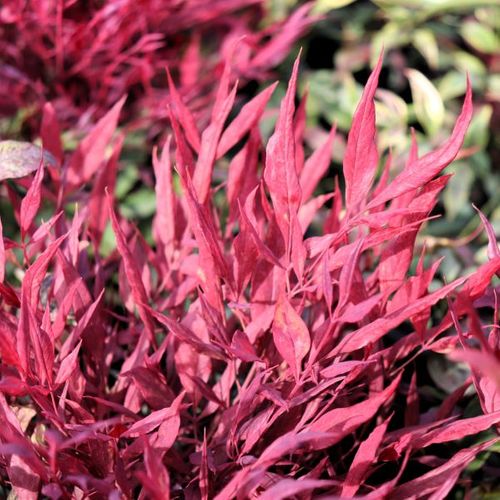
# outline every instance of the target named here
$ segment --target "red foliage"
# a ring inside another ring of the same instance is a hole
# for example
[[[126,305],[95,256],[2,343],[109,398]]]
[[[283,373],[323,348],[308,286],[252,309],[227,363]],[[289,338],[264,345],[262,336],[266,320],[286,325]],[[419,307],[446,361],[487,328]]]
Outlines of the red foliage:
[[[31,107],[27,123],[36,135],[41,108],[47,101],[51,102],[64,128],[79,127],[86,129],[106,112],[122,95],[128,95],[126,110],[128,118],[134,121],[129,126],[150,126],[167,117],[166,105],[170,102],[170,96],[165,92],[166,68],[176,73],[181,84],[179,92],[199,119],[206,119],[213,97],[214,82],[221,76],[224,60],[230,59],[229,80],[269,78],[270,71],[287,56],[293,44],[311,24],[310,5],[303,5],[285,21],[260,28],[264,8],[261,0],[132,0],[118,1],[30,0],[26,1],[4,0],[0,8],[0,50],[2,61],[0,68],[0,115],[13,115],[20,109]],[[156,127],[148,131],[152,136],[162,130]]]
[[[428,446],[455,441],[500,423],[499,368],[500,350],[497,315],[492,328],[483,324],[474,305],[494,309],[490,283],[500,266],[496,242],[490,241],[490,260],[475,272],[431,292],[429,287],[439,263],[426,268],[422,254],[414,273],[411,269],[416,234],[428,217],[448,177],[438,176],[459,152],[473,112],[470,87],[451,138],[438,149],[418,158],[415,148],[403,171],[374,185],[378,160],[373,98],[382,61],[374,69],[355,115],[345,154],[346,199],[336,185],[331,208],[326,208],[324,195],[314,196],[318,181],[327,169],[333,136],[305,162],[296,151],[302,140],[295,102],[297,62],[272,136],[264,149],[257,127],[272,89],[254,98],[230,124],[225,124],[236,94],[227,72],[222,76],[209,123],[201,131],[172,91],[173,135],[153,157],[157,199],[151,245],[114,209],[113,187],[122,137],[112,140],[122,100],[99,122],[59,171],[38,169],[24,200],[11,191],[12,204],[24,237],[17,245],[5,239],[0,254],[2,275],[5,262],[25,271],[21,286],[4,282],[0,290],[3,301],[0,316],[0,451],[2,475],[23,498],[36,498],[39,490],[51,498],[92,497],[159,498],[290,498],[322,491],[333,497],[365,494],[371,498],[446,497],[464,468],[493,441],[467,448],[426,452]],[[453,355],[472,363],[472,377],[485,414],[462,419],[460,390],[438,407],[424,407],[414,366],[427,351],[450,352],[458,349],[457,338],[464,348]],[[59,213],[37,228],[34,219],[42,197],[58,211],[76,197],[81,203],[73,218]],[[236,145],[240,149],[229,164],[226,181],[218,186],[211,175],[218,159]],[[117,245],[111,256],[100,255],[99,247],[108,210]],[[60,127],[49,107],[42,135],[53,139]],[[448,313],[432,315],[433,306],[449,299]],[[307,230],[311,220],[322,226],[321,234],[308,237]],[[103,152],[112,143],[114,154],[106,161]],[[406,335],[397,329],[405,322],[412,327]],[[58,141],[46,145],[58,157]],[[493,232],[483,217],[490,239]],[[215,190],[224,203],[216,204]]]

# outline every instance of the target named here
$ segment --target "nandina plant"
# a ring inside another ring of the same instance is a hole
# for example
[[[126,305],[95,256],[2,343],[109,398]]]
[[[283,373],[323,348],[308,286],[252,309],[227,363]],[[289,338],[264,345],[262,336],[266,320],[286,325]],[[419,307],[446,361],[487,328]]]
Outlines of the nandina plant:
[[[430,216],[449,177],[440,173],[458,154],[473,112],[470,87],[450,138],[437,149],[420,157],[415,140],[404,168],[394,169],[389,154],[380,173],[381,153],[377,148],[374,98],[382,63],[381,58],[369,79],[353,119],[343,163],[345,190],[331,181],[331,193],[317,194],[318,182],[328,173],[335,130],[307,159],[303,149],[304,112],[295,106],[298,65],[296,61],[272,136],[264,146],[258,126],[274,87],[263,90],[227,124],[237,91],[227,68],[223,73],[208,125],[202,131],[170,81],[174,102],[171,109],[172,136],[152,153],[157,205],[149,241],[116,211],[114,189],[123,136],[114,137],[122,101],[118,102],[71,155],[62,155],[56,115],[46,110],[41,135],[45,150],[10,143],[3,155],[2,169],[16,161],[23,166],[19,176],[36,167],[34,179],[13,181],[12,167],[4,176],[1,195],[8,197],[21,233],[17,240],[4,231],[0,247],[0,375],[0,461],[4,493],[12,489],[19,498],[157,498],[338,498],[446,498],[475,457],[499,441],[494,429],[500,422],[498,307],[492,281],[500,269],[500,254],[491,225],[481,217],[489,239],[489,260],[471,274],[436,287],[439,265],[422,247],[416,252],[416,236]],[[471,374],[445,397],[437,398],[425,390],[425,360],[430,354],[470,362]],[[117,247],[110,255],[100,251],[106,224],[111,223]],[[44,222],[36,217],[43,202],[54,211]],[[473,399],[479,403],[476,411],[464,416],[465,403]]]

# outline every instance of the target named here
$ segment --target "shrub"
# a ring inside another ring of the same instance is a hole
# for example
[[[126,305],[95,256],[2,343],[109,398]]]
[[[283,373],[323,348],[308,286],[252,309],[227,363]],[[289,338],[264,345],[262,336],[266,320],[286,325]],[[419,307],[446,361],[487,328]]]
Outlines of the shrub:
[[[490,224],[482,218],[490,240],[489,261],[472,274],[431,290],[440,261],[427,261],[425,248],[415,253],[416,235],[432,214],[438,195],[450,178],[439,174],[458,155],[473,111],[470,87],[450,138],[435,150],[419,157],[415,140],[403,171],[392,172],[390,154],[381,173],[376,143],[374,96],[382,63],[380,59],[366,86],[353,119],[344,158],[345,193],[334,183],[329,194],[314,194],[329,166],[335,131],[306,159],[303,151],[304,107],[295,105],[298,59],[273,132],[264,149],[258,125],[274,86],[257,95],[227,124],[237,91],[227,68],[223,73],[208,124],[201,133],[194,118],[180,100],[171,115],[173,134],[153,155],[157,206],[151,235],[145,237],[115,211],[114,190],[123,136],[113,137],[123,99],[104,116],[71,156],[63,160],[56,116],[46,107],[42,132],[46,160],[23,165],[37,170],[32,180],[7,181],[3,187],[21,231],[21,239],[13,242],[5,228],[1,246],[0,387],[2,477],[21,498],[71,498],[287,498],[310,497],[313,493],[347,497],[362,493],[370,498],[446,497],[477,455],[499,441],[492,428],[500,422],[498,367],[499,357],[497,303],[492,281],[500,269],[500,255]],[[446,355],[471,362],[471,372],[444,396],[428,391],[426,362],[431,358],[446,361]],[[117,245],[109,254],[101,246],[109,218]],[[3,163],[20,160],[19,145],[11,144]],[[480,408],[466,407],[469,401],[479,401]],[[480,433],[481,441],[466,440]]]

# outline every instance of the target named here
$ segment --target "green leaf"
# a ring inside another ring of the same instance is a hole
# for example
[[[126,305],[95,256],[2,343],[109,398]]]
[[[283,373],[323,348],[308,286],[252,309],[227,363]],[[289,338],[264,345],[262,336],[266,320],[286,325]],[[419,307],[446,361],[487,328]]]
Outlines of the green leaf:
[[[313,9],[313,13],[318,14],[323,14],[335,9],[338,9],[349,5],[356,0],[316,0],[316,2]]]
[[[405,101],[395,93],[384,89],[378,89],[376,93],[377,102],[376,100],[377,120],[382,127],[399,127],[407,125],[408,117],[408,107]]]
[[[474,179],[474,175],[472,171],[465,162],[458,161],[446,168],[446,172],[453,174],[445,189],[443,196],[443,200],[446,211],[446,219],[453,220],[462,212],[466,212],[467,215],[471,214],[471,209],[468,202],[470,198],[470,193]]]
[[[116,246],[116,239],[110,223],[108,223],[104,231],[99,250],[100,256],[107,257],[115,250]]]
[[[321,117],[325,117],[329,123],[337,122],[339,130],[347,130],[350,128],[352,117],[361,93],[361,88],[355,81],[352,75],[348,73],[340,75],[327,70],[313,72],[308,80],[309,86],[309,96],[307,102],[307,116],[314,119]]]
[[[156,207],[156,201],[154,192],[150,188],[143,187],[129,194],[120,205],[123,215],[128,218],[146,218],[150,217],[155,213]]]
[[[457,71],[450,71],[440,79],[436,86],[439,93],[443,101],[447,101],[455,98],[465,94],[466,88],[466,80],[463,74]]]
[[[419,51],[426,61],[429,66],[434,69],[438,68],[439,60],[439,50],[438,46],[437,41],[432,31],[428,29],[419,29],[415,31],[413,38],[413,44],[418,51]]]
[[[402,30],[398,22],[388,22],[381,30],[377,31],[372,40],[371,47],[371,54],[370,61],[373,68],[383,47],[387,53],[391,49],[405,45],[411,41],[411,36],[409,32]]]
[[[498,75],[492,75],[488,78],[487,91],[488,96],[490,100],[500,101],[500,74],[496,74]]]
[[[475,49],[480,52],[488,54],[496,54],[500,49],[500,42],[499,38],[491,28],[481,23],[474,21],[467,21],[462,24],[460,32],[462,36],[467,42],[470,45]]]
[[[415,113],[418,120],[425,129],[427,134],[431,135],[437,132],[441,127],[444,121],[445,113],[444,104],[438,91],[432,83],[423,74],[416,70],[412,69],[407,69],[406,74],[409,80],[414,103]]]
[[[482,106],[476,106],[475,112],[468,130],[465,141],[465,146],[479,147],[483,149],[487,146],[490,136],[489,132],[491,119],[493,112],[493,107],[490,105],[484,105]]]
[[[132,188],[137,181],[139,177],[139,173],[137,167],[133,164],[129,163],[126,167],[122,169],[119,173],[117,180],[115,191],[116,198],[120,200],[123,199]]]
[[[469,53],[464,51],[457,51],[453,53],[453,63],[456,68],[460,71],[464,73],[469,73],[475,75],[486,75],[488,71],[484,64],[480,59]]]

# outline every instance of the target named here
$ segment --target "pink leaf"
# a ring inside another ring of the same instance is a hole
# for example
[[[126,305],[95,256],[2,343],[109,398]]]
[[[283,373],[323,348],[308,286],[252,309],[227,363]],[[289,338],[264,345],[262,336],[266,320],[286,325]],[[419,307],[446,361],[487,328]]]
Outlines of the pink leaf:
[[[236,117],[221,135],[217,150],[216,157],[218,158],[222,156],[231,148],[239,142],[248,132],[254,128],[260,119],[268,102],[278,83],[278,81],[265,89],[243,106]]]
[[[176,209],[172,175],[172,168],[170,160],[170,156],[171,136],[169,136],[163,148],[160,158],[158,160],[156,148],[153,152],[153,164],[156,180],[155,189],[157,210],[154,221],[154,230],[160,240],[167,249],[171,250],[175,237],[175,221]]]
[[[296,274],[301,278],[304,266],[305,252],[302,241],[302,233],[297,215],[301,200],[301,190],[296,168],[295,147],[293,127],[293,117],[295,109],[294,102],[296,88],[299,59],[298,57],[295,62],[285,98],[282,102],[278,120],[274,133],[269,140],[266,150],[266,164],[264,172],[264,179],[269,190],[276,215],[276,220],[284,240],[287,251],[287,260],[292,261]]]
[[[272,329],[273,337],[276,347],[283,358],[289,365],[297,381],[298,381],[301,370],[301,363],[303,359],[309,351],[311,343],[309,331],[305,323],[286,298],[282,293],[276,306]]]
[[[346,185],[346,207],[351,213],[366,203],[366,198],[371,187],[378,163],[378,153],[376,141],[375,111],[374,96],[377,88],[380,71],[382,66],[383,54],[381,54],[375,68],[370,76],[353,118],[345,152],[343,167]]]
[[[346,335],[334,349],[333,354],[338,354],[344,352],[351,352],[366,346],[371,342],[375,342],[392,329],[397,326],[405,320],[431,307],[437,302],[445,297],[453,290],[465,282],[465,278],[460,278],[433,293],[423,297],[398,310],[383,317],[378,318],[371,323],[353,332]]]
[[[90,179],[102,164],[105,158],[105,150],[111,139],[117,127],[119,115],[126,99],[126,95],[117,102],[105,116],[101,118],[91,131],[79,145],[72,157],[68,168],[67,177],[68,184],[72,188],[76,187],[90,180]]]
[[[170,95],[172,102],[171,106],[184,130],[188,141],[195,151],[200,151],[200,136],[194,118],[189,110],[182,101],[181,97],[174,84],[169,70],[167,69],[167,76]]]
[[[72,374],[75,369],[78,362],[78,354],[83,340],[80,340],[76,347],[63,359],[60,365],[56,378],[54,382],[57,385],[65,383],[66,381]]]
[[[200,150],[193,177],[193,184],[197,199],[202,205],[206,202],[210,189],[214,165],[217,155],[217,149],[225,122],[233,105],[236,93],[237,87],[236,84],[230,93],[219,105],[215,104],[212,116],[212,121],[202,134]]]
[[[40,136],[41,135],[43,146],[46,149],[62,164],[63,156],[63,151],[60,137],[61,135],[60,127],[54,108],[50,102],[48,102],[43,106],[43,111]],[[54,166],[48,170],[55,170]]]
[[[440,147],[434,151],[430,152],[406,167],[388,186],[372,199],[368,206],[370,208],[380,205],[391,199],[395,198],[424,185],[441,172],[446,166],[450,164],[457,155],[461,147],[472,116],[473,109],[472,104],[472,93],[470,83],[468,80],[466,95],[461,114],[458,118],[450,138]]]
[[[455,454],[451,459],[440,466],[432,468],[429,472],[421,475],[415,479],[405,483],[395,488],[391,494],[391,498],[395,500],[402,500],[410,498],[414,496],[427,496],[433,493],[432,500],[444,499],[455,484],[458,479],[461,472],[476,456],[480,452],[485,450],[497,441],[497,439],[493,439],[482,444],[468,449],[464,449]]]
[[[332,157],[332,149],[336,131],[336,126],[333,126],[326,140],[322,146],[316,149],[304,163],[304,167],[300,174],[300,182],[302,193],[302,202],[308,200],[313,194],[316,187],[327,171],[330,165]]]
[[[41,193],[44,170],[43,162],[41,162],[39,167],[27,192],[21,203],[20,218],[21,234],[23,239],[24,239],[29,230],[40,207],[41,201]]]
[[[119,224],[118,220],[114,211],[111,199],[108,193],[108,207],[119,253],[122,255],[126,275],[131,288],[134,301],[138,309],[140,317],[143,321],[148,334],[155,344],[153,322],[146,310],[144,306],[148,304],[148,299],[140,273],[135,260]]]
[[[365,441],[362,442],[358,449],[350,467],[342,488],[341,497],[350,497],[354,496],[365,479],[370,468],[376,460],[378,450],[386,432],[390,419],[387,419],[375,428]]]

